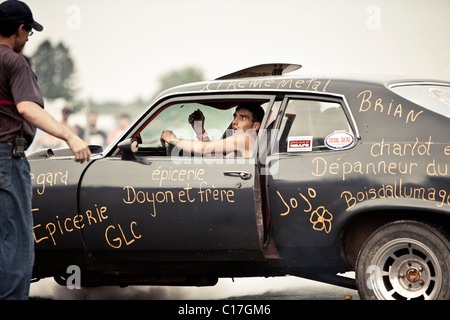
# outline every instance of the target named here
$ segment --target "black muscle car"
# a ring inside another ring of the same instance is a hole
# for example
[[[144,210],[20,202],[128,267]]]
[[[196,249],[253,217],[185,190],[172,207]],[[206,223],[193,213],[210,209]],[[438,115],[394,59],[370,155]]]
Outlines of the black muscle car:
[[[274,64],[249,68],[212,81],[184,85],[162,92],[137,120],[112,144],[104,149],[92,145],[93,160],[82,165],[75,163],[69,149],[43,150],[29,155],[32,170],[34,231],[36,256],[34,278],[54,277],[61,285],[66,283],[68,266],[75,265],[81,269],[81,282],[83,286],[144,284],[153,285],[214,285],[220,277],[243,277],[292,275],[358,289],[362,299],[450,299],[450,82],[418,79],[395,79],[391,77],[311,77],[285,74],[301,66]],[[211,140],[222,139],[230,127],[236,107],[244,102],[257,102],[263,107],[265,114],[258,133],[254,156],[247,158],[212,152],[208,154],[186,152],[160,143],[161,132],[166,129],[174,131],[178,138],[198,140],[188,119],[197,109],[204,113],[206,130]],[[355,271],[355,280],[339,276],[348,271]]]

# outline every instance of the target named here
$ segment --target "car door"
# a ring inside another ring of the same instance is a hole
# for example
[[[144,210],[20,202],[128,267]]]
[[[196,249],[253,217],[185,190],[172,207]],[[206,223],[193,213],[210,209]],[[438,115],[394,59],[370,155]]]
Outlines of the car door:
[[[31,180],[33,188],[33,195],[32,208],[34,225],[33,230],[36,256],[35,261],[35,268],[36,272],[52,270],[66,270],[67,266],[74,264],[81,266],[88,262],[84,245],[80,230],[83,226],[79,222],[85,214],[77,209],[77,189],[80,178],[89,163],[76,163],[70,149],[61,149],[59,150],[43,150],[29,156],[31,171]],[[94,158],[96,157],[94,148],[90,148]]]
[[[177,129],[176,134],[186,139],[193,132],[187,120],[190,113],[201,107],[210,123],[212,119],[208,112],[208,105],[215,103],[210,97],[207,102],[199,98],[186,100],[179,98],[162,104],[147,114],[130,132],[128,137],[139,137],[141,144],[138,152],[134,155],[117,152],[93,163],[83,177],[80,190],[80,210],[92,215],[83,222],[92,226],[82,230],[86,246],[97,261],[101,260],[178,261],[227,260],[253,260],[264,259],[261,250],[261,219],[257,215],[259,203],[255,203],[255,159],[212,157],[186,155],[182,156],[168,155],[160,143],[161,128]],[[216,136],[231,123],[232,110],[228,107],[243,100],[224,100],[217,116],[217,121],[227,123],[207,130],[210,135],[216,131]],[[264,104],[269,105],[267,97]]]
[[[355,146],[357,142],[357,131],[343,99],[339,96],[323,95],[288,95],[283,99],[281,116],[277,119],[277,129],[273,141],[272,150],[266,160],[266,177],[267,191],[272,222],[273,240],[282,256],[298,256],[307,253],[310,259],[297,260],[302,264],[313,263],[313,258],[319,258],[322,254],[331,256],[327,250],[320,250],[336,242],[339,233],[334,231],[340,215],[345,209],[340,199],[341,193],[351,181],[350,175],[345,176],[344,164],[355,157]]]

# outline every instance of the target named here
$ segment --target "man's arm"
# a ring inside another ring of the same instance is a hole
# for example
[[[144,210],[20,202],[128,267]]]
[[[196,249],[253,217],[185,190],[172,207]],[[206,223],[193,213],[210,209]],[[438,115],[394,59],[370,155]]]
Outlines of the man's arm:
[[[55,119],[46,111],[42,107],[35,103],[30,101],[23,101],[18,104],[17,107],[18,112],[30,123],[49,134],[61,139],[65,141],[75,156],[75,161],[83,163],[85,161],[89,161],[91,153],[88,145],[68,128]]]
[[[204,128],[205,118],[203,114],[200,109],[199,109],[195,111],[189,116],[188,121],[191,125],[196,135],[198,140],[203,141],[210,141],[210,140]]]
[[[245,134],[230,136],[224,139],[211,141],[205,141],[185,140],[179,139],[169,130],[164,130],[161,136],[161,142],[163,146],[165,142],[172,144],[185,151],[200,154],[209,154],[213,153],[220,154],[226,154],[238,152],[244,157],[250,157],[252,150],[249,149],[252,147],[249,136]]]

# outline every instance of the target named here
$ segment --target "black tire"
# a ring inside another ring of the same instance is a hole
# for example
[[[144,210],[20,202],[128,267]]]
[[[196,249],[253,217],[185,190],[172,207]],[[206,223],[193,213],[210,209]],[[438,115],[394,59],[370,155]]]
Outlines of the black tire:
[[[360,298],[366,300],[403,300],[420,299],[431,300],[450,299],[450,244],[448,239],[436,229],[426,224],[414,221],[397,221],[383,226],[377,230],[366,240],[359,253],[356,265],[356,281]]]

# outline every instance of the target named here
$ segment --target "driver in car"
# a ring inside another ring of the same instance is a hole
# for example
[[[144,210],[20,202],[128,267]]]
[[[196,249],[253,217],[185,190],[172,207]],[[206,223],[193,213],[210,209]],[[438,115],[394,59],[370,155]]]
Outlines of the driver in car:
[[[227,157],[241,157],[248,158],[252,156],[255,149],[257,134],[264,116],[264,111],[260,104],[255,102],[243,102],[237,106],[233,116],[234,116],[231,126],[231,130],[227,130],[225,138],[213,141],[206,139],[204,130],[198,141],[194,140],[186,140],[178,139],[172,131],[168,130],[163,131],[161,137],[161,143],[164,147],[167,142],[186,152],[205,155],[214,155],[223,154]],[[202,122],[204,121],[204,117],[202,117]]]

